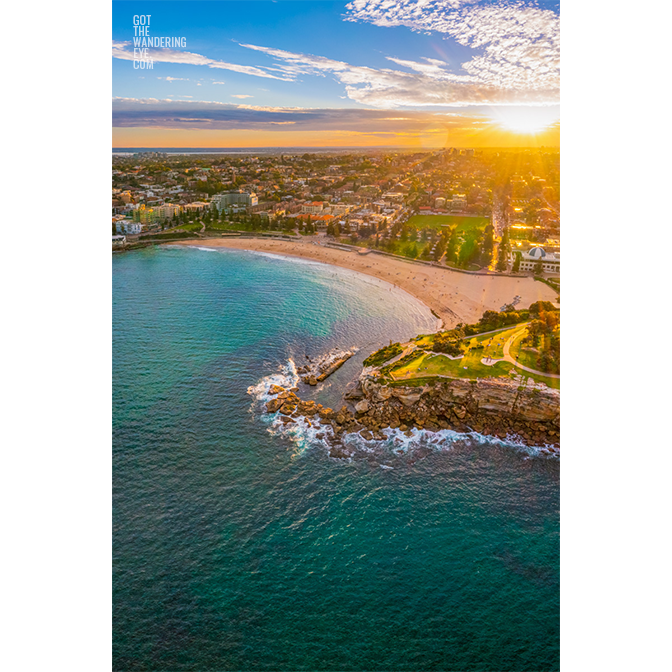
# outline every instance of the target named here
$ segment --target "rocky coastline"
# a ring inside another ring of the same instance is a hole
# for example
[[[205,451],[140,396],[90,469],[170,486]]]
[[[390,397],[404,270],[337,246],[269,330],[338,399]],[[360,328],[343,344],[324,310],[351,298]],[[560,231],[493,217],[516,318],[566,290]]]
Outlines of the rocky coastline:
[[[344,434],[359,433],[364,440],[386,440],[383,430],[396,429],[411,436],[413,429],[435,432],[446,428],[460,432],[476,432],[539,447],[542,455],[559,456],[560,421],[559,408],[559,391],[528,380],[526,386],[505,378],[471,379],[438,379],[433,383],[415,387],[392,386],[379,382],[373,373],[365,369],[357,382],[347,390],[344,398],[346,402],[338,411],[310,400],[306,401],[298,397],[299,388],[272,387],[268,392],[274,398],[266,403],[267,413],[279,413],[279,420],[286,425],[300,421],[320,428],[317,438],[327,440],[330,457],[349,458],[353,452],[342,441]]]

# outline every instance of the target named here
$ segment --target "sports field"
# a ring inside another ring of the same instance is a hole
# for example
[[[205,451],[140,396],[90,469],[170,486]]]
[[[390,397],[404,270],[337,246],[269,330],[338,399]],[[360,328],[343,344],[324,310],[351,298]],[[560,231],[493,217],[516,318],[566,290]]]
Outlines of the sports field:
[[[407,224],[417,229],[430,228],[439,229],[445,225],[453,226],[458,225],[458,230],[465,231],[471,231],[477,229],[483,229],[491,220],[486,217],[477,217],[444,215],[414,215],[409,219]]]

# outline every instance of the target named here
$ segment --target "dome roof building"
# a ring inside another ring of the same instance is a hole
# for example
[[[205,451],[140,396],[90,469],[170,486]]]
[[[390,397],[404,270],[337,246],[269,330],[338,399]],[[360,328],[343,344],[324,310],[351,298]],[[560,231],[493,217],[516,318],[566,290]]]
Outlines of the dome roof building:
[[[542,265],[541,270],[546,273],[559,274],[560,270],[560,257],[559,253],[547,253],[542,247],[536,246],[525,252],[521,252],[521,258],[519,266],[519,271],[526,272],[534,272],[538,270],[540,261]],[[512,252],[511,257],[511,262],[515,261],[516,252]]]

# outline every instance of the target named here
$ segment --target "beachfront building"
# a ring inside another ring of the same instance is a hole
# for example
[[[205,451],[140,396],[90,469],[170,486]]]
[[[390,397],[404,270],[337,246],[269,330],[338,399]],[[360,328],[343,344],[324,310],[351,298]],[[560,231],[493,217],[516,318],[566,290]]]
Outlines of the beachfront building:
[[[248,193],[240,190],[221,193],[213,196],[211,203],[216,207],[219,212],[227,214],[235,212],[247,211],[247,209],[258,205],[258,198],[255,193]]]
[[[131,220],[121,220],[116,222],[115,226],[117,234],[135,235],[141,233],[142,229],[142,224]]]
[[[527,271],[535,271],[538,267],[539,262],[541,261],[542,269],[545,273],[560,274],[560,258],[559,253],[548,253],[541,247],[534,247],[526,252],[519,252],[522,256],[520,263],[519,270],[524,272]],[[516,253],[511,254],[511,261],[514,262]]]
[[[112,246],[115,247],[123,247],[126,243],[126,237],[123,235],[113,235],[112,238]]]

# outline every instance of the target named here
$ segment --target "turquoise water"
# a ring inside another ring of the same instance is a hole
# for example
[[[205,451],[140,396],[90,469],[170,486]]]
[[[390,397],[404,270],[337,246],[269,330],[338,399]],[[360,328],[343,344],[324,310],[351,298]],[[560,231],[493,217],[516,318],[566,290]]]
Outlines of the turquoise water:
[[[465,436],[395,449],[392,443],[365,446],[353,461],[332,460],[319,441],[276,433],[253,390],[270,377],[287,375],[290,364],[333,348],[360,347],[358,354],[309,396],[334,405],[366,356],[382,345],[437,328],[429,311],[409,296],[375,279],[327,266],[237,251],[166,248],[115,255],[113,263],[114,373],[113,465],[114,469],[114,670],[553,670],[559,667],[559,462],[533,457],[511,445]]]

